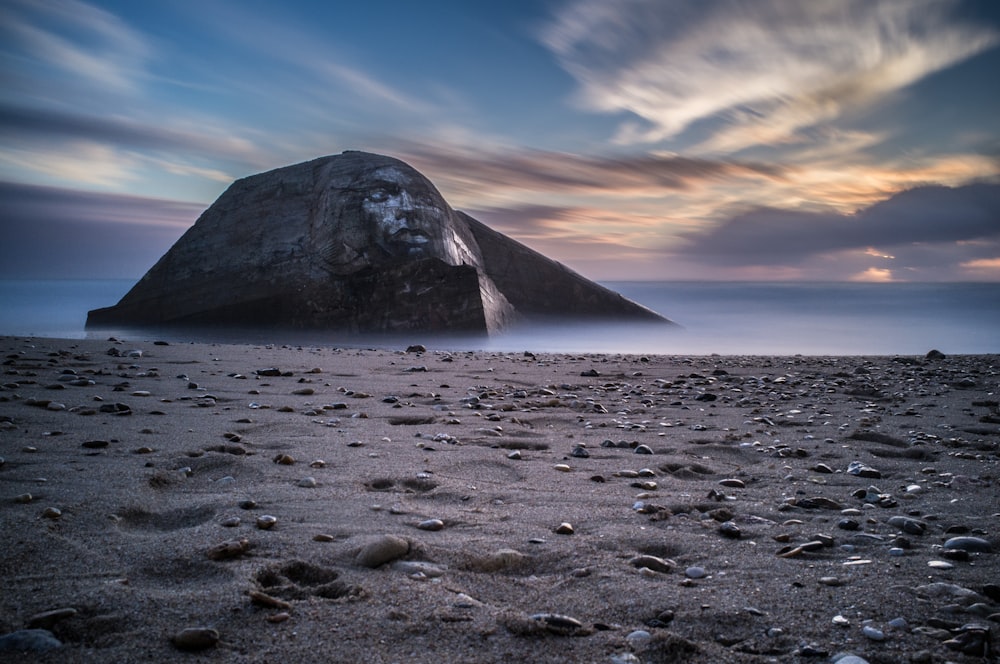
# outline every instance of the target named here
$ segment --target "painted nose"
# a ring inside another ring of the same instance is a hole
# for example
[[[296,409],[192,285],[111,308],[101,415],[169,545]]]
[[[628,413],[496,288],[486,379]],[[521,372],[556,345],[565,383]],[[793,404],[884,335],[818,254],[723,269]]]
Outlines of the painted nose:
[[[399,194],[399,203],[395,213],[396,218],[399,219],[406,217],[415,210],[414,199],[408,194],[410,193],[404,191]]]

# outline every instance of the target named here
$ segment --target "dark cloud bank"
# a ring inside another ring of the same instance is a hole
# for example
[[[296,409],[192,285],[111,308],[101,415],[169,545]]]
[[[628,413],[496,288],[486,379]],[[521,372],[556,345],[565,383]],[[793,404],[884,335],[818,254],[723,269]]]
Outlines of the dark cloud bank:
[[[950,249],[960,244],[966,248],[962,255],[965,260],[1000,257],[1000,185],[980,183],[961,187],[927,186],[905,191],[852,215],[792,211],[772,208],[757,208],[730,218],[707,232],[689,235],[684,254],[709,264],[754,266],[759,265],[797,265],[819,255],[845,250],[863,250],[870,247],[889,253],[913,252],[914,259],[919,253],[927,257],[927,246],[937,245],[955,260],[959,258]]]
[[[204,205],[157,199],[0,182],[0,207],[3,211],[2,236],[0,243],[0,278],[15,279],[67,278],[136,278],[144,274],[198,216]]]

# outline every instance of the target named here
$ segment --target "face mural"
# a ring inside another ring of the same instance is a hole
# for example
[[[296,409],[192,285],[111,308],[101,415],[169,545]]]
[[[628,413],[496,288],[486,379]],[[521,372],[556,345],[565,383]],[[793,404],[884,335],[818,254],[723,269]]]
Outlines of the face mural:
[[[384,257],[407,259],[436,256],[452,264],[467,262],[470,256],[469,250],[455,233],[451,225],[446,205],[437,192],[416,177],[395,166],[378,168],[366,183],[366,193],[361,204],[363,218],[368,225],[374,247]]]

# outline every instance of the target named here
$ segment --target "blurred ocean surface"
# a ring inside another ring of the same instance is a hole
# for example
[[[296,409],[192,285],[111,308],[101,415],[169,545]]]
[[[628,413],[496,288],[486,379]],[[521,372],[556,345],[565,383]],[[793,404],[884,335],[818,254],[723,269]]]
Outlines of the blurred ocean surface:
[[[112,335],[132,340],[219,341],[327,346],[398,347],[420,342],[431,349],[584,353],[774,355],[922,355],[934,348],[948,354],[1000,353],[1000,283],[867,284],[857,283],[610,282],[603,284],[681,324],[682,328],[644,325],[571,323],[518,327],[495,337],[451,337],[412,333],[393,338],[350,338],[334,333],[289,334],[270,332],[182,332],[175,330],[83,330],[88,310],[115,304],[135,282],[131,280],[0,280],[0,335],[70,338],[105,338]]]

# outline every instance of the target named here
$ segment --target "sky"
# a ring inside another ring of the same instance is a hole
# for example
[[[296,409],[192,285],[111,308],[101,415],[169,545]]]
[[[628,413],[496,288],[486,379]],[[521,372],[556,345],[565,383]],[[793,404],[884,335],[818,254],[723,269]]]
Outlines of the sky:
[[[0,278],[140,278],[234,179],[353,148],[399,157],[426,175],[454,207],[595,280],[1000,281],[1000,3],[990,0],[421,0],[312,1],[221,0],[0,0]]]

